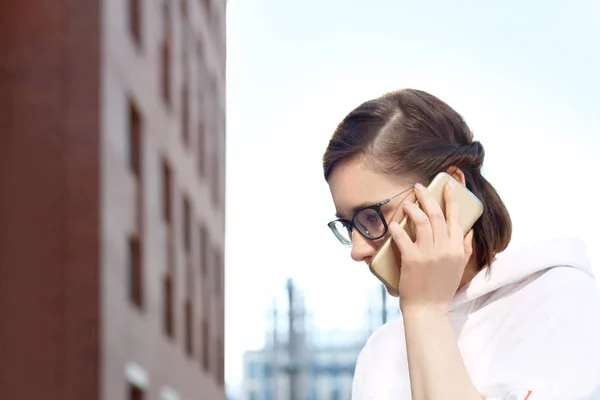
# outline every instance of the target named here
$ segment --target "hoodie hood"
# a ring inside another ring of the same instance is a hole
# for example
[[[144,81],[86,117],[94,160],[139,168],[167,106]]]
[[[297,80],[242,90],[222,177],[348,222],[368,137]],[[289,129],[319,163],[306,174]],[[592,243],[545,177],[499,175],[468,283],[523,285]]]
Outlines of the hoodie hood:
[[[452,309],[506,286],[522,281],[537,273],[556,267],[569,267],[581,270],[593,279],[594,275],[588,259],[586,246],[582,240],[574,238],[556,238],[527,245],[498,257],[492,264],[490,269],[485,268],[474,277],[472,281],[457,293],[452,302]]]
[[[505,252],[493,262],[490,269],[481,271],[473,280],[456,294],[448,317],[462,360],[472,382],[481,398],[526,400],[541,399],[600,399],[600,386],[598,378],[600,369],[600,294],[591,269],[584,243],[579,239],[559,238],[535,243]],[[410,374],[403,317],[393,319],[376,330],[370,337],[358,358],[353,386],[353,400],[379,399],[411,399]]]

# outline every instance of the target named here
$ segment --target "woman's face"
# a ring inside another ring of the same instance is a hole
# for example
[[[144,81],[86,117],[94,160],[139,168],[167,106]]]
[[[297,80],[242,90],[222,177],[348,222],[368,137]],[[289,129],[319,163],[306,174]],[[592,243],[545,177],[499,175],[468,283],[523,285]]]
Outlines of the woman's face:
[[[358,222],[363,221],[363,230],[370,231],[378,217],[375,213],[368,212],[366,218],[360,219],[354,219],[355,215],[362,215],[366,207],[371,207],[387,199],[391,199],[380,207],[380,213],[388,225],[392,220],[399,221],[404,217],[404,213],[400,205],[404,200],[415,201],[415,196],[412,189],[417,180],[413,179],[395,179],[391,177],[374,171],[370,168],[360,159],[350,159],[336,165],[329,177],[328,182],[335,207],[337,217],[343,220]],[[355,261],[362,261],[368,264],[373,256],[389,235],[389,232],[376,240],[369,240],[354,228],[349,236],[352,245],[351,256]],[[473,261],[466,268],[459,288],[469,282],[477,273],[478,269]],[[465,185],[465,176],[459,169],[452,167],[446,171],[454,176],[461,184]]]
[[[335,207],[337,217],[343,220],[352,221],[357,212],[366,207],[373,206],[393,196],[390,201],[380,207],[381,214],[388,225],[392,220],[400,221],[403,216],[403,212],[400,204],[406,199],[414,200],[414,193],[410,190],[416,182],[405,179],[396,179],[374,171],[370,168],[359,157],[341,162],[335,166],[329,177],[328,182]],[[356,261],[363,261],[368,264],[375,253],[388,236],[387,231],[384,236],[376,240],[368,239],[354,228],[351,232],[350,238],[352,243],[351,257]],[[378,218],[377,214],[371,210],[367,210],[366,216],[361,219],[366,227]],[[363,211],[360,215],[366,215]]]

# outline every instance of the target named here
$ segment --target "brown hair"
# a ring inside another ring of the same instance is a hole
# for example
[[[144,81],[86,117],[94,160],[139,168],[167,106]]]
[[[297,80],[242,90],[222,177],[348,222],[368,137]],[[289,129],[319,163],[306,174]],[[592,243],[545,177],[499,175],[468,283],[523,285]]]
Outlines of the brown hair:
[[[406,89],[389,93],[360,105],[346,116],[336,129],[323,156],[324,175],[327,181],[335,166],[341,161],[354,157],[360,156],[376,170],[397,176],[415,176],[425,184],[437,174],[453,166],[460,168],[464,173],[467,187],[484,203],[483,215],[474,226],[474,253],[478,268],[489,266],[496,256],[508,246],[512,231],[512,224],[508,211],[494,188],[480,173],[484,158],[484,147],[477,141],[473,141],[473,135],[463,118],[447,104],[434,96],[420,90]]]

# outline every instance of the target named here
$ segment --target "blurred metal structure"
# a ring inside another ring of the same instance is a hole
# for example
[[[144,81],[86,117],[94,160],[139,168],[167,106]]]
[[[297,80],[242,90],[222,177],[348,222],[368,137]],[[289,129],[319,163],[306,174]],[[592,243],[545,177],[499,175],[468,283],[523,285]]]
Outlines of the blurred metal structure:
[[[223,370],[223,283],[225,124],[225,0],[69,0],[58,2],[5,0],[2,5],[3,22],[0,26],[0,138],[0,344],[4,352],[0,360],[0,399],[88,400],[160,400],[224,399]]]
[[[359,353],[366,340],[371,328],[358,332],[320,332],[307,321],[310,312],[306,310],[302,292],[297,289],[292,281],[288,280],[286,284],[286,309],[274,302],[271,318],[271,330],[267,335],[267,343],[264,349],[246,352],[244,358],[244,381],[242,385],[242,400],[307,400],[332,399],[345,400],[350,398],[354,366]],[[382,311],[378,305],[377,310],[369,310],[369,317],[387,318],[387,312]],[[382,320],[371,322],[370,327],[380,326]],[[380,301],[381,293],[378,289],[375,297]]]
[[[289,400],[302,400],[307,398],[309,366],[309,358],[310,354],[307,350],[307,340],[305,318],[306,313],[304,301],[296,291],[292,280],[288,279],[286,287],[288,299],[288,320],[287,339],[288,351],[287,363],[284,365],[278,364],[274,366],[275,370],[281,367],[282,369],[289,378]]]

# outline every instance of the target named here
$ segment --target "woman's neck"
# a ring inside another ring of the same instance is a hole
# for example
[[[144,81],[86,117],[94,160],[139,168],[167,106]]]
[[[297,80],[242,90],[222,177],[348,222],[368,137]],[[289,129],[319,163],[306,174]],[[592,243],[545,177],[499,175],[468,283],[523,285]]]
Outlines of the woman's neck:
[[[472,255],[464,270],[462,278],[457,291],[459,291],[466,285],[480,272],[481,268],[477,266],[476,258]]]

